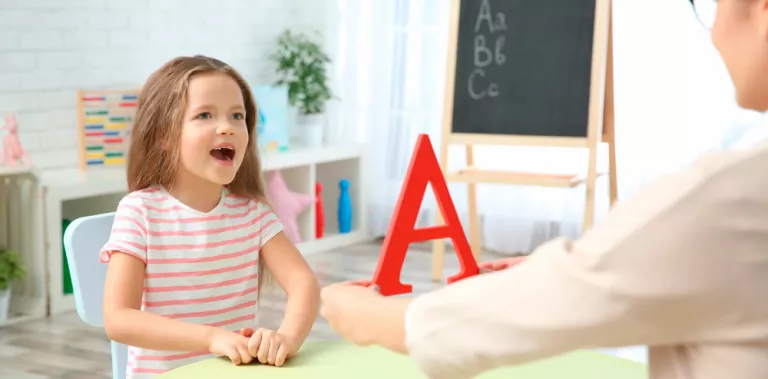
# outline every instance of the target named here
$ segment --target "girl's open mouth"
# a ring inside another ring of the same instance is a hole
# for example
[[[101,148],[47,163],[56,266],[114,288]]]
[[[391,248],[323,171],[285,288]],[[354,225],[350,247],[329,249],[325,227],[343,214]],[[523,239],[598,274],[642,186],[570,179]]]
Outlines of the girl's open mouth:
[[[225,147],[219,147],[210,151],[210,155],[216,159],[227,162],[233,161],[235,156],[235,151],[233,148]]]

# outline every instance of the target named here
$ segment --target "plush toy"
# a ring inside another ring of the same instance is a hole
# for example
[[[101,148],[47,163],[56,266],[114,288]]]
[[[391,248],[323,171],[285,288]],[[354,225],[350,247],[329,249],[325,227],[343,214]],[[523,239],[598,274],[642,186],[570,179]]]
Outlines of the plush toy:
[[[294,243],[302,242],[298,228],[297,217],[314,202],[314,197],[291,191],[288,187],[284,179],[279,171],[274,171],[267,177],[267,196],[272,206],[274,211],[284,226],[284,230],[289,239]]]
[[[30,165],[31,161],[27,153],[21,145],[18,135],[18,130],[16,122],[15,115],[12,114],[4,116],[6,124],[1,130],[8,131],[2,140],[3,144],[2,149],[2,155],[0,158],[0,166],[5,165],[12,167],[18,162]]]

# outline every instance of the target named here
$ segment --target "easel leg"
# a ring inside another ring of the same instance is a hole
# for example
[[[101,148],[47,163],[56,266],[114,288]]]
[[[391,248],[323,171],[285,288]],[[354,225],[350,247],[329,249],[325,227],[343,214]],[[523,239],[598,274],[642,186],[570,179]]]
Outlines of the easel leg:
[[[476,190],[477,184],[473,182],[474,183],[468,183],[468,204],[469,220],[470,244],[473,254],[476,260],[480,260],[482,249],[479,216],[477,202],[477,195]],[[473,147],[471,145],[467,145],[465,150],[467,167],[474,167]]]
[[[442,276],[444,264],[445,250],[445,241],[441,238],[433,240],[432,265],[432,277],[433,281],[438,282],[442,280]],[[447,134],[444,133],[440,151],[440,164],[444,175],[446,173],[448,162],[448,150],[449,144],[447,140]],[[435,224],[436,226],[444,224],[443,216],[439,207],[436,205],[435,214]]]
[[[613,127],[612,122],[606,122],[606,116],[610,111],[611,117],[613,112],[612,71],[612,34],[611,25],[612,19],[611,0],[597,1],[595,20],[595,33],[593,51],[592,74],[590,90],[590,112],[588,126],[588,164],[585,185],[586,189],[585,210],[582,230],[582,234],[586,233],[594,223],[595,215],[595,191],[597,176],[597,155],[600,141],[613,134]],[[604,47],[605,61],[600,62]],[[606,69],[605,76],[601,77],[603,69]],[[611,175],[612,179],[616,175]]]
[[[612,135],[609,144],[609,188],[610,204],[612,207],[617,200],[618,196],[618,186],[617,179],[615,141]]]
[[[592,158],[590,158],[590,166],[588,169],[587,179],[585,184],[586,190],[585,210],[582,230],[582,234],[586,232],[594,223],[595,205],[595,192],[596,170],[595,164]],[[590,156],[594,154],[594,152],[590,150]]]
[[[609,28],[607,52],[606,83],[604,113],[604,140],[609,144],[609,194],[611,207],[616,202],[618,195],[617,170],[615,136],[614,84],[613,75],[614,77],[612,26],[612,12],[609,16]]]

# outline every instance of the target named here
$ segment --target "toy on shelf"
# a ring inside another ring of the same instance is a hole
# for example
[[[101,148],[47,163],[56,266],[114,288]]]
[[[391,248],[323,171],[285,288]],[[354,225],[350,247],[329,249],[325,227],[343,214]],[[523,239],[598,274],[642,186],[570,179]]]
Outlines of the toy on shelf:
[[[316,210],[316,239],[322,238],[324,233],[324,211],[322,198],[321,194],[322,190],[322,184],[318,182],[316,185],[315,210]]]
[[[139,89],[135,90],[79,90],[77,94],[79,139],[79,166],[82,171],[95,166],[124,166],[128,149],[133,121],[138,103]]]
[[[264,152],[287,151],[289,147],[288,116],[289,110],[288,87],[280,85],[276,86],[256,85],[251,87],[251,90],[257,105],[257,141],[259,149]]]
[[[294,243],[302,242],[298,228],[297,217],[314,202],[313,197],[291,191],[288,187],[282,175],[279,171],[273,171],[267,180],[267,196],[272,206],[275,213],[284,226],[284,230],[289,239]]]
[[[339,181],[340,193],[338,207],[338,223],[340,233],[350,233],[352,226],[352,206],[349,191],[349,182],[345,178]]]
[[[15,114],[4,115],[5,123],[1,130],[7,131],[2,140],[3,144],[2,149],[2,157],[0,157],[0,166],[5,165],[10,167],[14,167],[16,163],[31,165],[31,160],[26,151],[22,146],[18,136],[18,126],[17,126]]]

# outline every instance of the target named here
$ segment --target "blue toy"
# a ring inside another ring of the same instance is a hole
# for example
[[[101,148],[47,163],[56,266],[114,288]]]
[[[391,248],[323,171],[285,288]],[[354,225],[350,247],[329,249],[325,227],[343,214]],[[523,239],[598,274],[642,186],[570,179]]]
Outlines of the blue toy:
[[[257,110],[258,115],[257,124],[257,135],[262,136],[266,131],[266,118],[264,113],[260,107]]]
[[[339,233],[349,233],[352,228],[352,206],[349,191],[349,182],[345,178],[339,181],[340,193],[338,207],[338,215]]]
[[[256,122],[258,147],[261,151],[267,152],[287,151],[289,147],[288,119],[289,105],[288,86],[255,85],[250,87],[257,106],[257,118]]]

